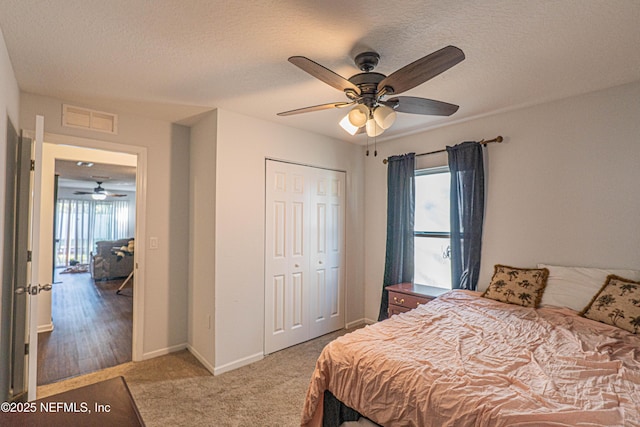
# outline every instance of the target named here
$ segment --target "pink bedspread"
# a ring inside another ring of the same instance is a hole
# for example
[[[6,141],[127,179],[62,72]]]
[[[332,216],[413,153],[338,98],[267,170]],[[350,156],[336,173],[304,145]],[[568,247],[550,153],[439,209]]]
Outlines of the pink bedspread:
[[[640,426],[640,337],[620,329],[580,317],[571,309],[550,307],[535,309],[506,304],[479,297],[477,292],[453,291],[412,311],[343,336],[328,344],[319,357],[310,384],[303,412],[302,425],[320,425],[323,393],[327,389],[345,404],[383,426]]]

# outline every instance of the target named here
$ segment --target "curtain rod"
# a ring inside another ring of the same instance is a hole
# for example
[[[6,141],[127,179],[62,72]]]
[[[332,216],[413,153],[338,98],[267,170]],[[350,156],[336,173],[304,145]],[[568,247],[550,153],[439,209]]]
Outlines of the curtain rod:
[[[479,144],[486,145],[495,142],[500,143],[504,140],[502,136],[497,136],[497,137],[490,140],[484,140],[478,141]],[[446,149],[441,149],[439,150],[417,154],[415,155],[416,157],[421,156],[434,154],[444,152],[446,152]],[[389,163],[387,158],[383,159],[383,163],[385,164]]]

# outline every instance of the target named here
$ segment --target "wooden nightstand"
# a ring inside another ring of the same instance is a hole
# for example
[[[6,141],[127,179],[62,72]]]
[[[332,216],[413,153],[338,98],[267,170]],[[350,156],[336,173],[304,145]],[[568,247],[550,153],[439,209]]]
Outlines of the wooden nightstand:
[[[427,303],[449,290],[422,285],[409,283],[402,283],[386,287],[389,293],[388,306],[388,314],[390,318],[393,315],[409,311],[417,307],[418,305]]]

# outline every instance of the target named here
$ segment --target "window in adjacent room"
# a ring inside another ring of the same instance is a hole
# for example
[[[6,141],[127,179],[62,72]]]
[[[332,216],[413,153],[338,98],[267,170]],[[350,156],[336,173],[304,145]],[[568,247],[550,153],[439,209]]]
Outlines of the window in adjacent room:
[[[450,238],[450,174],[447,166],[442,167],[417,170],[415,174],[415,219],[414,232],[415,262],[414,283],[447,289],[451,289]]]
[[[69,266],[71,260],[76,260],[81,263],[89,264],[90,252],[94,250],[95,242],[103,240],[117,240],[132,236],[129,230],[129,200],[108,200],[102,201],[59,198],[57,202],[56,215],[56,228],[54,232],[56,244],[55,267]]]

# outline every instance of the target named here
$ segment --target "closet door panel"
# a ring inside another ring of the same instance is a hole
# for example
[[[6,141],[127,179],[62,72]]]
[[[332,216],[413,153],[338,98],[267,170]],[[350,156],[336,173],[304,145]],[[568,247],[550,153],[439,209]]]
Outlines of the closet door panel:
[[[313,307],[311,330],[311,336],[316,337],[343,328],[345,324],[344,303],[344,244],[345,200],[344,196],[345,186],[345,173],[318,169],[316,173],[316,191],[312,193],[310,202],[312,213],[311,222],[317,232],[312,235],[312,243],[311,264],[316,272],[315,279],[312,285],[315,289],[312,293],[317,300]],[[321,271],[322,275],[317,274]]]
[[[265,239],[265,331],[264,350],[266,354],[300,343],[308,339],[309,334],[308,307],[308,255],[306,229],[308,218],[306,179],[299,166],[276,162],[267,162],[266,174],[265,223],[266,234]]]

